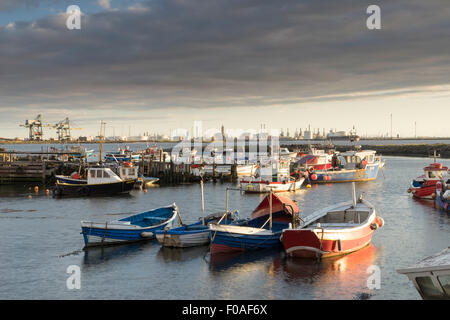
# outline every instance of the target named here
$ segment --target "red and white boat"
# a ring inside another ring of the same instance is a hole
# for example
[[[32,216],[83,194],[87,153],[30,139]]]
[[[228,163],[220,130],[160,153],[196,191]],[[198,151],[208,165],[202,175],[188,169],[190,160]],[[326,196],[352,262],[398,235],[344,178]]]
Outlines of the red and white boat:
[[[384,220],[378,216],[375,209],[371,204],[360,196],[357,200],[355,191],[353,191],[353,201],[336,204],[317,211],[302,220],[299,226],[286,229],[283,230],[281,240],[285,250],[288,256],[307,258],[321,258],[347,254],[360,249],[370,244],[373,231],[384,225]]]
[[[256,171],[254,176],[246,176],[241,179],[240,184],[243,191],[247,193],[260,193],[279,192],[294,191],[300,189],[305,179],[303,176],[294,177],[290,176],[290,160],[279,160],[278,162],[261,165]]]
[[[424,174],[418,177],[412,181],[411,186],[407,190],[407,192],[412,194],[414,197],[424,199],[436,199],[436,184],[440,181],[450,178],[448,167],[444,167],[441,163],[433,163],[428,166],[424,168]]]
[[[294,170],[306,170],[311,168],[315,170],[326,170],[332,168],[332,162],[334,151],[330,151],[326,152],[327,151],[321,149],[311,148],[311,151],[307,154],[300,154],[300,158],[294,163]]]

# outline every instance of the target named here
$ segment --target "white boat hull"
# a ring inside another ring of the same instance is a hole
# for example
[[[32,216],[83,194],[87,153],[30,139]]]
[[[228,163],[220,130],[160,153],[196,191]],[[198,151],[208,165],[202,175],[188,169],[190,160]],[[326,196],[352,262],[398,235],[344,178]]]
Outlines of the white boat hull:
[[[168,247],[178,247],[180,248],[197,246],[209,244],[209,230],[205,229],[200,232],[196,233],[182,234],[156,234],[156,238],[161,245]]]
[[[271,191],[274,192],[283,192],[294,191],[300,189],[304,181],[304,177],[299,180],[294,181],[278,182],[267,182],[263,180],[249,180],[251,181],[245,180],[241,181],[241,187],[243,191],[250,193],[267,193]]]

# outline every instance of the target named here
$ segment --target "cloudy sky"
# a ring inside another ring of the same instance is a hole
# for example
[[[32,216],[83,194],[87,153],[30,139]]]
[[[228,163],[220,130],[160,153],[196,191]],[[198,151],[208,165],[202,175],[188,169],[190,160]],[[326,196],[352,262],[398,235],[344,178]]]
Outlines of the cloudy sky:
[[[169,133],[176,128],[191,128],[195,120],[201,120],[205,129],[223,125],[227,128],[258,129],[263,122],[269,128],[304,128],[311,124],[313,128],[347,130],[354,125],[360,135],[377,135],[390,133],[390,118],[392,113],[394,134],[413,136],[416,122],[418,136],[450,136],[450,8],[448,0],[400,0],[394,1],[336,0],[154,0],[148,1],[114,0],[69,1],[63,0],[0,0],[0,137],[27,136],[27,130],[19,125],[41,113],[48,123],[54,123],[68,116],[75,126],[84,128],[75,135],[92,135],[98,133],[101,119],[106,122],[107,135],[136,135],[145,132]],[[82,9],[81,30],[69,30],[66,26],[66,7],[76,4]],[[381,30],[368,30],[366,7],[376,3],[381,9]],[[47,136],[54,136],[54,130],[46,129]]]

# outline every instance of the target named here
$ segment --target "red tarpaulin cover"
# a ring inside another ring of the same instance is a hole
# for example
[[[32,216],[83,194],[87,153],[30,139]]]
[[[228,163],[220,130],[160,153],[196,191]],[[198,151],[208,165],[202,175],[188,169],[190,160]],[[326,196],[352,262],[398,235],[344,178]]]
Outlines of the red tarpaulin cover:
[[[294,213],[299,213],[299,209],[296,203],[289,199],[272,193],[272,213],[278,212],[283,210],[283,204],[288,206],[292,206]],[[270,193],[263,200],[253,212],[252,211],[251,218],[255,218],[270,214],[270,205],[269,201]],[[286,213],[290,214],[293,212],[288,207],[285,211]]]

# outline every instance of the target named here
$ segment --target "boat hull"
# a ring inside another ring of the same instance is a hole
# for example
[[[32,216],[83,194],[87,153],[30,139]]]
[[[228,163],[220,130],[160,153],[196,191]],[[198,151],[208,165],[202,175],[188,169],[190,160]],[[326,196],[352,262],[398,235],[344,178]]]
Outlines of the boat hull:
[[[444,199],[440,196],[439,196],[436,198],[438,206],[442,209],[448,212],[450,212],[450,205],[449,200],[446,200]]]
[[[282,238],[281,240],[284,248],[288,256],[303,258],[315,258],[320,257],[324,258],[347,254],[360,249],[370,244],[374,230],[383,224],[380,219],[375,216],[363,225],[355,227],[332,228],[318,229],[289,229],[283,230]]]
[[[300,178],[302,179],[290,182],[270,182],[261,180],[251,181],[245,180],[241,181],[241,187],[244,192],[249,193],[269,193],[270,191],[275,192],[285,192],[299,190],[305,180],[304,178]]]
[[[209,230],[208,226],[204,226],[200,224],[188,227],[186,226],[174,229],[167,230],[161,231],[156,233],[156,238],[161,245],[167,247],[172,247],[181,248],[197,246],[206,245],[209,243]]]
[[[171,228],[178,212],[170,207],[170,213],[159,222],[147,227],[141,227],[133,224],[117,223],[107,223],[81,222],[81,226],[83,238],[86,247],[108,245],[148,240],[151,240],[155,238],[155,234],[158,230],[162,230],[165,228]]]
[[[253,234],[253,235],[238,233],[230,233],[226,231],[210,231],[210,236],[211,240],[210,251],[211,254],[236,252],[239,251],[249,251],[279,247],[281,246],[280,237],[282,231],[273,232],[269,232],[270,230],[262,229],[267,232],[261,232],[261,234]]]
[[[128,193],[132,190],[136,181],[134,178],[130,180],[120,181],[111,183],[95,184],[82,184],[60,183],[57,182],[52,194],[56,197],[75,196],[105,196]]]
[[[350,182],[360,182],[376,180],[379,169],[379,163],[372,164],[368,164],[364,169],[355,169],[349,170],[345,169],[333,171],[318,171],[314,172],[316,179],[312,179],[312,174],[309,178],[311,183],[327,183]]]
[[[426,181],[419,187],[414,187],[414,185],[411,186],[408,190],[412,195],[413,197],[421,199],[435,199],[436,195],[436,183],[439,181]]]

